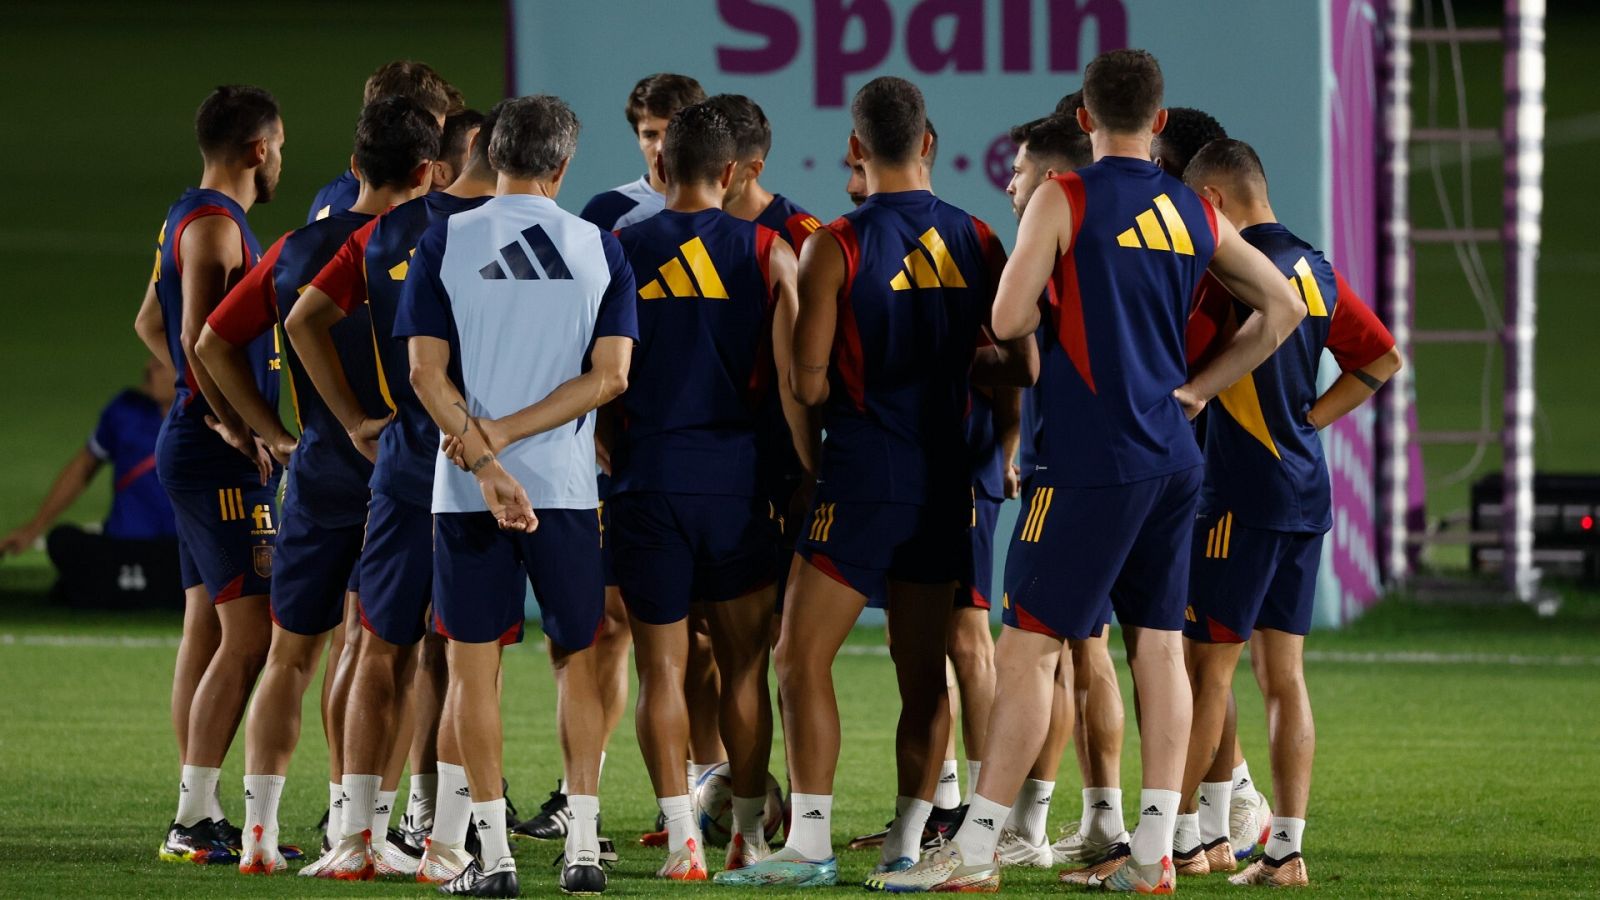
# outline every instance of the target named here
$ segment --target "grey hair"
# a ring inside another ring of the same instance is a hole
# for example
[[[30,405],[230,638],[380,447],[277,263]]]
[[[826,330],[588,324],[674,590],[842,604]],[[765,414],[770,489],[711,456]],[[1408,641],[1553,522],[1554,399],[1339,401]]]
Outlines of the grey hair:
[[[505,101],[495,126],[489,147],[489,163],[494,170],[518,178],[535,178],[552,174],[575,153],[580,125],[575,114],[565,101],[553,95],[531,95]]]

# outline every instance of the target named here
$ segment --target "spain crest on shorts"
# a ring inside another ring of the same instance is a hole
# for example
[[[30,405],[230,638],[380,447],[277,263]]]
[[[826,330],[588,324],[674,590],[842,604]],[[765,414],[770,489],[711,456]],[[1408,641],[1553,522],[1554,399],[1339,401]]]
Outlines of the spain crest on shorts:
[[[269,544],[261,544],[252,548],[253,567],[255,572],[260,578],[270,578],[272,570],[273,546]]]

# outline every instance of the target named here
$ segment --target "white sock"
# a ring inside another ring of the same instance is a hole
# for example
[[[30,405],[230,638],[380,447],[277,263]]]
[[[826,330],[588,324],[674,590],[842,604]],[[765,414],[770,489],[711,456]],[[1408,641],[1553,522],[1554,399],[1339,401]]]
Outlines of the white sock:
[[[430,831],[433,824],[438,778],[436,773],[428,774],[411,774],[407,808],[403,819],[404,827],[413,831]]]
[[[900,795],[896,801],[896,816],[889,829],[881,849],[881,862],[890,863],[902,858],[908,858],[914,862],[919,859],[923,831],[933,807],[931,802]]]
[[[374,809],[376,804],[376,796],[380,786],[381,776],[373,774],[345,774],[342,786],[342,806],[341,837],[355,836],[372,830]]]
[[[207,809],[207,815],[215,821],[220,822],[227,818],[221,804],[219,792],[220,778],[212,784],[212,790],[208,800]]]
[[[1259,793],[1250,775],[1247,761],[1242,761],[1233,769],[1232,776],[1233,793],[1241,797],[1250,797]]]
[[[220,768],[184,765],[181,769],[179,801],[175,820],[180,826],[189,827],[209,817],[209,809],[217,782],[220,778]]]
[[[330,843],[336,843],[343,835],[343,788],[341,783],[329,781],[328,785],[329,793],[329,816],[325,834]]]
[[[1130,842],[1131,855],[1134,863],[1143,866],[1153,865],[1170,855],[1175,834],[1180,794],[1176,791],[1145,788],[1141,791],[1139,823]]]
[[[1080,830],[1086,837],[1099,843],[1109,842],[1125,831],[1121,789],[1096,787],[1083,789],[1084,807]]]
[[[766,796],[743,798],[735,796],[732,801],[733,819],[735,832],[743,836],[746,844],[759,846],[766,839],[764,835]]]
[[[953,809],[960,805],[962,797],[958,776],[957,761],[953,759],[947,759],[943,762],[933,801],[934,807],[942,809]]]
[[[506,800],[502,797],[489,801],[472,803],[470,807],[472,817],[475,821],[480,845],[479,858],[486,874],[506,870],[515,870],[515,864],[510,852],[506,827]]]
[[[471,814],[471,799],[463,766],[438,762],[438,787],[432,838],[437,843],[458,848],[464,845]]]
[[[597,774],[596,781],[598,786],[600,779],[603,775],[604,767],[607,755],[605,751],[601,751],[599,762],[597,769]],[[563,784],[563,791],[565,790],[565,786]]]
[[[245,847],[249,848],[259,843],[275,847],[279,832],[278,815],[279,801],[285,780],[284,776],[262,775],[245,775],[243,779],[245,792],[245,814],[243,830]],[[256,827],[261,827],[260,841],[255,841]]]
[[[1219,839],[1227,839],[1230,835],[1230,825],[1229,818],[1233,781],[1223,782],[1203,782],[1200,786],[1199,813],[1199,834],[1202,844],[1208,845]]]
[[[1026,843],[1036,846],[1045,840],[1049,813],[1055,782],[1028,778],[1024,783],[1011,810],[1007,825],[1015,831]]]
[[[697,828],[693,814],[693,805],[691,797],[687,794],[672,797],[658,798],[658,805],[665,821],[668,838],[667,845],[670,853],[683,848],[692,839],[698,848],[702,842],[698,840]]]
[[[384,791],[380,789],[377,793],[375,803],[372,812],[372,840],[376,846],[381,846],[386,839],[396,804],[397,791]]]
[[[1171,846],[1175,853],[1179,852],[1186,853],[1198,849],[1201,843],[1199,828],[1198,813],[1188,814],[1179,813],[1177,819],[1173,842]]]
[[[594,795],[568,795],[568,806],[572,816],[566,837],[565,850],[569,861],[585,858],[598,861],[599,846],[598,833],[599,805],[598,797]]]
[[[961,852],[964,864],[969,865],[986,863],[993,860],[1003,824],[1007,819],[1010,811],[1008,807],[977,794],[973,794],[965,818],[954,839]]]
[[[1293,854],[1300,853],[1302,849],[1302,839],[1306,823],[1304,819],[1274,816],[1271,821],[1269,836],[1264,849],[1265,856],[1272,860],[1283,861]]]
[[[794,793],[791,797],[791,827],[794,833],[787,835],[786,846],[793,848],[805,859],[819,861],[828,859],[834,856],[831,841],[831,814],[833,795]]]
[[[968,782],[963,803],[970,804],[976,792],[982,765],[981,761],[973,761],[969,760],[967,764],[968,774]]]

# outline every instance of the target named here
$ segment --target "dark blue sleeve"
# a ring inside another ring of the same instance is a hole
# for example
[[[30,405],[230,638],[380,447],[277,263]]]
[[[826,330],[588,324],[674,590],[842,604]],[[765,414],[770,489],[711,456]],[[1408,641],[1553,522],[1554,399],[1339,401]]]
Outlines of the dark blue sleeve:
[[[393,337],[397,339],[421,336],[450,340],[453,322],[449,297],[440,277],[440,268],[445,250],[449,220],[445,219],[431,225],[423,234],[409,263],[407,275],[402,288],[393,329]]]
[[[118,428],[118,416],[122,395],[118,394],[101,412],[96,427],[89,440],[88,447],[92,455],[103,462],[110,462],[116,451]]]
[[[627,337],[635,341],[639,340],[636,287],[634,274],[624,255],[621,244],[615,236],[603,230],[600,235],[610,274],[610,282],[602,296],[599,307],[594,334],[595,338],[613,336]]]
[[[637,205],[637,201],[615,190],[600,193],[591,198],[580,213],[580,217],[596,225],[608,233],[616,230],[616,224],[626,213]]]

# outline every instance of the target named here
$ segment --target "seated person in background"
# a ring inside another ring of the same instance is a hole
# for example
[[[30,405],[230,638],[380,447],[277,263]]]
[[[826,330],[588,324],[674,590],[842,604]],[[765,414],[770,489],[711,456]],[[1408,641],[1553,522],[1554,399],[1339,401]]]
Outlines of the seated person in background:
[[[69,523],[50,530],[45,547],[59,574],[51,599],[76,607],[182,607],[173,511],[156,475],[154,454],[157,435],[174,395],[174,375],[169,365],[151,356],[146,362],[140,387],[119,392],[105,407],[88,442],[64,465],[32,519],[0,538],[0,558],[30,549],[44,531],[81,496],[102,464],[110,463],[114,472],[111,510],[98,534]]]

